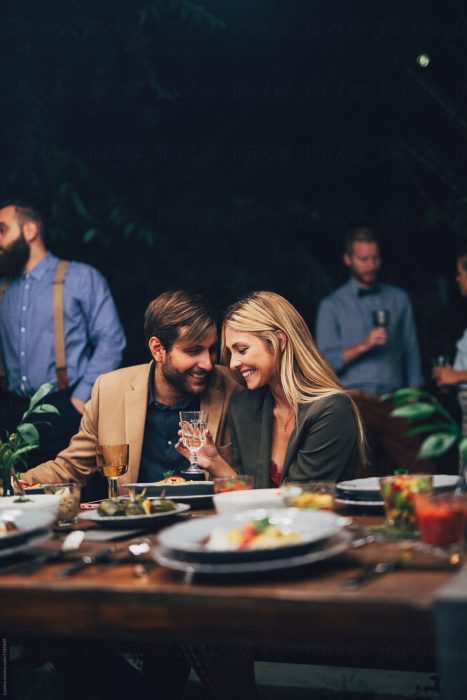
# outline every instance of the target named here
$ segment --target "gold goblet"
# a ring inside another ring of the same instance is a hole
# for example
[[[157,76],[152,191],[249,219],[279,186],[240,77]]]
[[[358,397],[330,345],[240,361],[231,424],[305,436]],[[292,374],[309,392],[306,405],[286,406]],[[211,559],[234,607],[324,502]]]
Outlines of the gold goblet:
[[[99,445],[96,449],[96,455],[97,465],[100,470],[108,480],[108,498],[119,497],[118,477],[124,474],[128,470],[129,450],[129,444],[119,444],[117,445]]]

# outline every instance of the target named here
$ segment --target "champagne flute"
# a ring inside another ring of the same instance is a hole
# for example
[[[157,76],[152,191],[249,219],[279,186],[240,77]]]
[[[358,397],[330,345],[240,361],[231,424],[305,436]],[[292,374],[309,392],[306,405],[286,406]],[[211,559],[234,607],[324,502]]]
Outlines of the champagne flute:
[[[99,445],[96,449],[96,455],[97,465],[100,470],[108,480],[108,498],[119,497],[118,477],[124,474],[128,470],[129,450],[129,444],[118,444],[116,445]]]
[[[190,465],[187,469],[182,471],[183,474],[204,474],[204,470],[200,469],[197,464],[198,452],[205,442],[205,433],[207,429],[208,419],[208,413],[205,411],[179,411],[180,422],[180,426],[182,434],[182,442],[189,451],[189,455]]]

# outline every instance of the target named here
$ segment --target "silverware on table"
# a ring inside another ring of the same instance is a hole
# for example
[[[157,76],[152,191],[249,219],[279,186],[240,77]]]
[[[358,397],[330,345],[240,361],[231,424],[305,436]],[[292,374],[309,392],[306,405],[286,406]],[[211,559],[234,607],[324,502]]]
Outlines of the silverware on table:
[[[114,556],[115,548],[107,548],[93,555],[85,555],[77,562],[71,566],[58,572],[56,575],[62,577],[66,577],[71,576],[94,564],[107,561],[112,561]]]
[[[390,560],[379,562],[375,564],[364,567],[362,571],[355,576],[345,579],[343,585],[346,588],[356,588],[361,586],[376,577],[396,570],[402,568],[404,561],[401,559],[396,559],[394,560]]]
[[[84,530],[74,530],[65,537],[59,550],[34,550],[27,552],[33,556],[24,561],[14,563],[0,568],[0,575],[16,574],[27,575],[31,575],[48,563],[59,560],[65,555],[70,552],[76,551],[80,546],[85,536]]]

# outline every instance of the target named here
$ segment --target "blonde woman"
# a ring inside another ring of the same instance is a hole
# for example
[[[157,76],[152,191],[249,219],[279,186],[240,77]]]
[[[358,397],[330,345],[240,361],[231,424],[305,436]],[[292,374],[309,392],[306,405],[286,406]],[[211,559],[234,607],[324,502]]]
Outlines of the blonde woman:
[[[276,486],[285,481],[340,480],[354,477],[358,459],[364,459],[364,438],[358,411],[329,366],[317,349],[305,322],[295,308],[283,297],[272,292],[257,291],[232,305],[225,316],[222,332],[222,361],[243,378],[248,391],[239,392],[232,398],[229,408],[229,419],[232,432],[232,465],[228,464],[221,458],[210,437],[199,455],[199,464],[208,470],[211,476],[227,476],[236,472],[254,474],[256,488]]]

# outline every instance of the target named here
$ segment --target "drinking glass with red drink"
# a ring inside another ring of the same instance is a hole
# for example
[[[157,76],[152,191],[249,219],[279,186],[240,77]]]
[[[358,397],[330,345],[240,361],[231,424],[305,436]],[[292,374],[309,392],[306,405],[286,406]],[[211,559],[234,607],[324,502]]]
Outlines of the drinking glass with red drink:
[[[455,493],[447,493],[435,494],[421,493],[416,495],[414,500],[416,516],[422,540],[424,543],[434,546],[458,551],[462,549],[464,538],[464,526],[466,515],[467,500],[465,495],[459,495]]]

